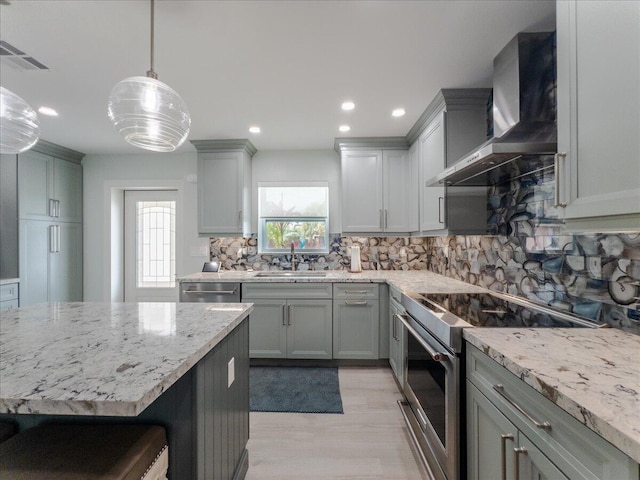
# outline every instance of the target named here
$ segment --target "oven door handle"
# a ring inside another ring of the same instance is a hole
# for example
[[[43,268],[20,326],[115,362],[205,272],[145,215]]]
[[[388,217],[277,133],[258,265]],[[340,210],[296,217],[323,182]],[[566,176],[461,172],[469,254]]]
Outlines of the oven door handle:
[[[407,329],[427,352],[431,356],[432,360],[439,362],[445,360],[449,360],[449,357],[446,353],[438,352],[431,347],[421,336],[415,329],[408,321],[404,315],[397,315],[397,316]]]

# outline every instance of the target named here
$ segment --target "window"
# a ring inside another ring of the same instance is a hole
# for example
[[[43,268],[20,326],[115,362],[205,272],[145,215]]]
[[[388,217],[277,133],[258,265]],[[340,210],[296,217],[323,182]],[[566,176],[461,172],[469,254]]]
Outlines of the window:
[[[158,287],[162,288],[173,287],[175,283],[175,217],[176,201],[139,201],[136,206],[137,214],[137,270],[136,281],[137,287],[149,288]]]
[[[328,253],[329,247],[328,227],[329,223],[328,194],[328,186],[327,182],[295,183],[272,183],[260,182],[258,187],[259,199],[259,218],[258,241],[260,253],[289,253],[293,242],[296,251],[302,253]]]

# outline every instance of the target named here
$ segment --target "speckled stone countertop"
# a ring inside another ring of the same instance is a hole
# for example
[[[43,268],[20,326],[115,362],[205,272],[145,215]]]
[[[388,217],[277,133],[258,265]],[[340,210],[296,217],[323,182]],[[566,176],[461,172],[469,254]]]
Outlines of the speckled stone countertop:
[[[327,270],[325,277],[306,277],[286,278],[256,277],[257,272],[237,271],[226,271],[218,273],[197,273],[179,278],[180,282],[239,282],[282,283],[337,282],[356,283],[360,282],[371,283],[388,283],[404,291],[423,293],[481,292],[486,290],[481,288],[425,270],[415,271],[365,270],[360,273],[351,273],[347,271]]]
[[[510,329],[475,328],[464,330],[464,338],[578,420],[635,460],[640,463],[640,336],[613,329]]]
[[[6,278],[4,279],[0,279],[0,286],[3,285],[16,283],[20,283],[20,279],[18,278]]]
[[[254,307],[249,304],[147,303],[52,303],[26,307],[2,313],[0,328],[0,413],[83,415],[134,416],[141,412],[201,359],[247,316]]]

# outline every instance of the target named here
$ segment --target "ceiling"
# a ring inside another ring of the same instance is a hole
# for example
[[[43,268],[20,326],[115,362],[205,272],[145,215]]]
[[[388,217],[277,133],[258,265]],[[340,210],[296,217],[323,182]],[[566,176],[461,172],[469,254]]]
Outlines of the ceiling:
[[[492,59],[518,31],[553,30],[555,21],[555,0],[354,1],[269,1],[157,0],[155,8],[155,69],[160,80],[174,88],[186,101],[192,117],[191,139],[250,138],[258,150],[332,149],[335,136],[403,136],[408,132],[440,88],[491,87]],[[146,153],[121,139],[107,118],[107,99],[114,84],[128,76],[144,75],[149,68],[150,3],[146,0],[2,0],[0,7],[0,38],[32,56],[50,70],[19,70],[0,64],[0,84],[22,97],[34,108],[44,105],[57,109],[58,118],[40,116],[41,138],[89,154],[127,154]],[[357,106],[352,112],[341,111],[340,104],[351,99]],[[391,110],[403,106],[407,115],[393,119]],[[337,131],[342,123],[352,126],[348,135]],[[262,132],[256,135],[248,132],[250,125],[260,125]],[[178,151],[195,151],[188,141]]]

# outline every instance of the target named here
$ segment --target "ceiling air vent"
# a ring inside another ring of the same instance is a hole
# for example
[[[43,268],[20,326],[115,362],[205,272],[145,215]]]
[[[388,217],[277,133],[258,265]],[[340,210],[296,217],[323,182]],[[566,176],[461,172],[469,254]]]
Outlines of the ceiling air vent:
[[[48,70],[49,68],[34,58],[23,52],[12,45],[5,41],[0,41],[0,61],[2,64],[18,70]]]

